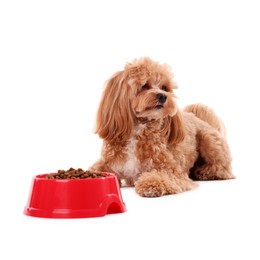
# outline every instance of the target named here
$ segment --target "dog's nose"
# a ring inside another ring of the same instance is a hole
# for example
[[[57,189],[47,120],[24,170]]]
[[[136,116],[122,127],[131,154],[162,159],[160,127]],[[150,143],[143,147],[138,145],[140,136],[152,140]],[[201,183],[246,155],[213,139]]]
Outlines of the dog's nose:
[[[167,96],[161,93],[158,93],[156,96],[157,100],[162,104],[166,102]]]

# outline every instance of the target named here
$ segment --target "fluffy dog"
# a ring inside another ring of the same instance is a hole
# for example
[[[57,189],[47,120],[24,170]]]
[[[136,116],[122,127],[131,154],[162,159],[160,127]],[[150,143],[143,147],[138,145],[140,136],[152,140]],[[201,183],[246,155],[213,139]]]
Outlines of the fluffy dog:
[[[89,169],[116,173],[120,181],[125,180],[126,185],[135,187],[136,192],[141,196],[148,197],[157,197],[169,194],[174,194],[190,190],[196,186],[195,180],[222,180],[234,178],[231,168],[231,154],[225,136],[225,126],[212,109],[200,104],[188,105],[182,112],[178,108],[174,91],[177,87],[174,81],[170,67],[166,64],[161,64],[152,60],[148,57],[143,57],[126,64],[124,70],[115,73],[106,83],[102,98],[98,109],[95,132],[104,140],[100,159]]]

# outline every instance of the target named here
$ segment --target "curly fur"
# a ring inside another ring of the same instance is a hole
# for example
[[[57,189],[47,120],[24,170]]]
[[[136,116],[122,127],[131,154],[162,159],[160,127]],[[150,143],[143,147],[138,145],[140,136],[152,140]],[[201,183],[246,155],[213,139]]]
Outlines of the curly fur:
[[[106,83],[97,114],[96,133],[104,140],[100,159],[89,169],[116,173],[120,181],[124,179],[127,185],[134,186],[138,194],[145,197],[155,197],[183,192],[196,187],[194,180],[221,180],[234,178],[231,168],[231,154],[225,136],[225,128],[223,123],[213,110],[201,104],[188,105],[182,112],[178,108],[174,91],[177,87],[173,79],[173,75],[170,68],[167,64],[161,64],[152,60],[148,57],[143,57],[126,64],[124,70],[115,73]]]

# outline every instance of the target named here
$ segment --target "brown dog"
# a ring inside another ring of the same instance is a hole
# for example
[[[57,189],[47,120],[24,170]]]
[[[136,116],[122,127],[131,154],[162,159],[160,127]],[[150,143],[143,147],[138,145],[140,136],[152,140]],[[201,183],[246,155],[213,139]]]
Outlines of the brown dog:
[[[127,64],[124,70],[116,73],[107,81],[97,114],[96,132],[104,141],[100,159],[90,169],[116,173],[120,181],[125,180],[127,185],[134,185],[137,193],[142,196],[153,197],[183,192],[191,189],[197,185],[192,179],[205,180],[229,179],[234,178],[231,169],[231,154],[225,136],[225,128],[222,122],[211,109],[201,104],[187,106],[182,112],[178,109],[173,91],[177,88],[173,80],[173,76],[168,65],[155,62],[148,57],[144,57]]]

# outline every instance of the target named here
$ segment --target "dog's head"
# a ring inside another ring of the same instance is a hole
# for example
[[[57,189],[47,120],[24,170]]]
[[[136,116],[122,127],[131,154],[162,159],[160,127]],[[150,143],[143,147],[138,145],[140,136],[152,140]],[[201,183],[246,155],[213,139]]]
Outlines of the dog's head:
[[[127,63],[123,71],[117,72],[107,81],[100,104],[97,115],[96,133],[98,133],[101,138],[109,141],[118,139],[121,140],[126,140],[130,137],[134,127],[140,119],[147,121],[164,119],[165,128],[168,128],[167,133],[170,142],[178,142],[182,140],[184,136],[182,121],[175,100],[175,96],[173,92],[177,87],[173,80],[173,76],[168,65],[156,62],[145,56],[144,58],[136,59],[131,63]]]

